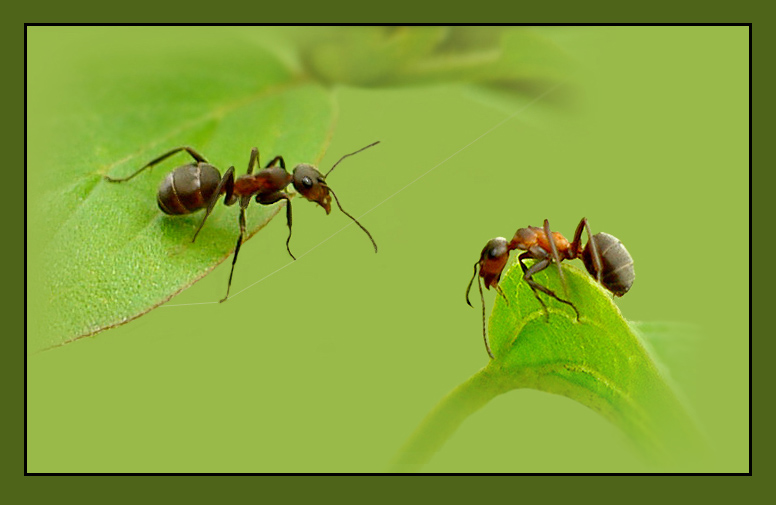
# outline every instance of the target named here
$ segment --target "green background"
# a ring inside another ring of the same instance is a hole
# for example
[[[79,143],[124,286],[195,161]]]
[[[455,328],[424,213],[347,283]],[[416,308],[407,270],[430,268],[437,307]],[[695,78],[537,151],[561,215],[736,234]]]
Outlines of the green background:
[[[579,63],[578,83],[565,107],[536,103],[481,138],[515,111],[491,106],[456,85],[399,89],[339,89],[340,120],[322,167],[376,139],[383,143],[339,169],[332,182],[348,211],[358,216],[384,202],[361,219],[376,238],[381,252],[375,256],[361,231],[352,226],[296,262],[222,305],[185,305],[219,299],[229,272],[226,264],[170,302],[128,325],[28,358],[28,472],[379,472],[423,417],[444,394],[485,364],[478,313],[463,304],[463,290],[482,247],[488,239],[549,218],[554,228],[569,235],[581,217],[589,218],[594,231],[608,231],[623,240],[636,261],[637,280],[631,293],[617,302],[628,320],[695,322],[703,338],[688,366],[697,385],[688,392],[718,457],[699,466],[698,471],[748,471],[748,282],[745,253],[722,259],[716,251],[744,241],[748,216],[748,32],[746,28],[633,28],[553,28]],[[621,434],[596,414],[565,398],[520,390],[499,398],[465,423],[425,470],[445,472],[580,472],[645,470]],[[288,264],[283,219],[274,222],[243,247],[234,285],[234,293]],[[295,205],[294,242],[298,252],[317,246],[348,222],[335,210],[329,218],[311,204]],[[29,254],[35,254],[35,229],[28,229]],[[233,156],[243,161],[252,145]]]

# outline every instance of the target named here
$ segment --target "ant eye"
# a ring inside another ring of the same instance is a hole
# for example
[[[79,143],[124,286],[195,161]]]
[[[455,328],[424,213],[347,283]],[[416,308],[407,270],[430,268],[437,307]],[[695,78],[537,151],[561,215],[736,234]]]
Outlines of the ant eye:
[[[495,259],[500,258],[507,254],[508,254],[507,243],[506,239],[502,237],[497,237],[497,238],[490,240],[486,245],[485,249],[483,250],[483,254],[487,254],[488,259]]]
[[[302,184],[303,184],[305,188],[312,188],[313,184],[312,179],[311,181],[310,177],[305,176],[302,180]]]

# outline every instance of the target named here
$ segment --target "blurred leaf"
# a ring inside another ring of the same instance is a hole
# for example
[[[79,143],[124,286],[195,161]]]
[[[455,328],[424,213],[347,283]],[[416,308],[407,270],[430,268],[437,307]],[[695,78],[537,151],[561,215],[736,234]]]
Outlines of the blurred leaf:
[[[297,46],[303,68],[317,79],[327,82],[363,86],[392,86],[458,82],[497,87],[519,94],[525,94],[528,88],[541,87],[545,89],[568,78],[571,60],[563,49],[546,36],[530,28],[512,27],[342,27],[336,30],[326,29],[296,31],[290,39]]]
[[[489,324],[489,339],[495,358],[466,382],[451,392],[427,417],[400,453],[396,461],[396,469],[414,471],[422,466],[466,418],[496,396],[514,389],[530,388],[566,396],[591,408],[619,427],[650,462],[664,469],[698,456],[704,446],[695,424],[640,340],[631,330],[607,292],[587,274],[570,265],[563,264],[569,297],[581,313],[581,320],[577,321],[573,308],[542,295],[549,308],[549,320],[527,283],[519,266],[515,263],[499,283],[509,301],[497,296]],[[548,268],[533,278],[551,289],[563,297],[564,292],[555,268]]]
[[[50,136],[30,139],[29,173],[38,175],[46,173],[46,183],[33,207],[37,212],[28,228],[35,232],[33,258],[41,267],[32,272],[45,287],[36,302],[44,314],[30,322],[39,328],[29,333],[37,338],[28,342],[28,350],[33,351],[60,345],[133,319],[159,305],[204,276],[232,253],[238,233],[238,208],[218,205],[194,244],[191,240],[203,212],[187,216],[167,216],[160,212],[155,201],[157,188],[166,173],[191,160],[184,152],[123,184],[108,183],[102,176],[124,177],[165,151],[184,144],[194,147],[223,172],[232,164],[240,175],[247,167],[251,147],[259,146],[262,162],[283,153],[287,163],[314,162],[322,156],[333,128],[335,110],[329,91],[317,85],[301,82],[292,72],[269,55],[236,39],[204,36],[183,28],[177,41],[166,32],[149,31],[142,36],[106,37],[114,46],[93,51],[95,33],[63,39],[73,68],[62,68],[57,81],[46,80],[31,68],[31,102],[48,104],[45,113]],[[282,205],[261,206],[253,204],[248,213],[249,236],[254,234],[282,209]],[[33,49],[57,53],[57,46],[42,46]],[[224,295],[221,291],[212,295],[214,302]]]
[[[697,368],[698,364],[697,359],[702,341],[699,327],[693,324],[677,322],[636,322],[630,321],[629,324],[633,332],[640,337],[663,374],[673,382],[675,387],[686,393],[691,394],[697,393],[699,385],[697,381],[698,372]]]
[[[33,321],[41,341],[29,341],[30,349],[49,348],[127,321],[155,307],[200,278],[231,253],[236,235],[236,209],[217,208],[195,245],[189,240],[201,216],[173,217],[160,215],[154,202],[156,189],[165,172],[188,161],[183,154],[125,184],[104,183],[102,175],[124,176],[167,149],[190,144],[223,171],[234,163],[239,173],[244,170],[251,147],[258,146],[265,159],[282,153],[290,164],[319,159],[333,130],[334,106],[330,90],[309,80],[370,86],[458,82],[505,88],[508,94],[535,96],[533,85],[560,78],[567,58],[546,38],[527,29],[496,27],[279,27],[274,30],[232,30],[183,26],[160,31],[147,27],[29,27],[28,63],[29,122],[28,169],[37,176],[28,179],[33,233],[30,261],[42,265],[30,271],[46,286],[44,294],[28,294],[47,314]],[[250,236],[280,209],[253,207],[249,213]],[[272,45],[272,55],[253,43],[280,34],[286,43]]]
[[[322,28],[317,31],[306,30],[295,38],[306,70],[318,79],[325,82],[364,86],[384,85],[393,81],[397,72],[419,60],[432,51],[443,39],[449,28],[444,27],[342,27],[335,30]]]

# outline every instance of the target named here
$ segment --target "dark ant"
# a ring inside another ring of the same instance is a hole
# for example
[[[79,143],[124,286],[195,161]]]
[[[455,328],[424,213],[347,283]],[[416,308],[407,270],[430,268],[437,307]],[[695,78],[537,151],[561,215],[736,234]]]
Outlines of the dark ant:
[[[326,182],[326,178],[344,159],[379,143],[379,141],[340,158],[325,175],[320,173],[315,166],[303,163],[296,166],[291,174],[287,173],[283,156],[276,156],[261,170],[253,175],[254,166],[259,165],[259,152],[256,146],[252,149],[246,175],[234,178],[234,165],[228,169],[222,178],[218,169],[206,161],[204,157],[190,147],[185,146],[176,148],[154,159],[128,177],[118,179],[105,176],[109,182],[126,182],[143,171],[182,151],[189,153],[196,162],[178,167],[168,174],[159,187],[157,201],[159,208],[168,215],[183,215],[206,209],[204,216],[192,239],[194,241],[221,195],[225,194],[223,202],[228,206],[240,201],[239,226],[240,230],[235,249],[226,295],[220,302],[228,298],[237,257],[246,232],[246,209],[252,197],[261,205],[270,205],[282,200],[286,200],[286,211],[289,233],[286,243],[288,252],[295,261],[289,245],[292,231],[292,213],[290,195],[283,190],[290,184],[306,199],[323,207],[328,215],[331,209],[331,196],[333,196],[340,210],[352,220],[368,235],[377,253],[377,246],[369,231],[342,207],[335,193]]]
[[[558,297],[555,292],[533,280],[533,275],[545,269],[554,261],[557,266],[562,285],[566,291],[565,279],[560,264],[562,260],[582,258],[587,270],[598,282],[615,296],[623,296],[631,287],[635,277],[632,258],[624,246],[617,238],[605,233],[591,234],[587,219],[583,218],[578,225],[571,243],[559,232],[551,232],[548,220],[544,220],[544,228],[532,227],[518,229],[511,241],[501,237],[490,240],[482,251],[479,261],[474,264],[474,274],[467,287],[466,300],[470,307],[469,293],[479,266],[479,277],[485,280],[486,290],[493,286],[497,293],[507,299],[498,284],[502,272],[507,262],[510,251],[517,249],[525,251],[518,258],[525,280],[542,306],[549,322],[549,312],[545,302],[538,296],[540,291],[573,308],[578,322],[580,318],[579,311],[572,302]],[[486,319],[484,298],[481,281],[477,279],[482,302],[483,326],[483,335],[487,352],[493,358],[486,334]],[[589,240],[584,249],[580,243],[583,230],[587,230]],[[525,258],[537,260],[528,268],[524,263]]]

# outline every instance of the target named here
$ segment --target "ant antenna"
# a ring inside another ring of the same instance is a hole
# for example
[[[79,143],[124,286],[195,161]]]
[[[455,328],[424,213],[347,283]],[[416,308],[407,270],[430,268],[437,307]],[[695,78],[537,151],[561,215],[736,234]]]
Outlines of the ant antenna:
[[[380,143],[380,141],[377,141],[373,143],[352,153],[344,155],[342,158],[340,158],[324,176],[324,178],[328,176],[334,169],[338,164],[348,157],[359,153],[370,147],[371,147]]]
[[[376,253],[377,253],[378,249],[376,243],[373,238],[370,232],[354,217],[346,211],[344,209],[341,205],[335,192],[331,188],[330,186],[324,184],[324,185],[334,197],[335,201],[342,212],[357,224],[368,236],[372,242]],[[370,145],[366,147],[371,147]],[[367,148],[363,148],[362,150]]]
[[[485,305],[484,296],[482,288],[482,283],[480,279],[478,279],[478,286],[481,297],[482,308],[483,330],[483,337],[486,350],[491,359],[494,359],[494,356],[492,352],[489,344],[487,335],[486,318],[486,312]]]
[[[474,272],[472,277],[467,287],[466,294],[466,301],[469,306],[473,308],[473,307],[469,300],[469,295],[473,281],[477,275],[477,269],[479,262],[479,261],[474,264]]]
[[[486,350],[491,359],[495,359],[489,344],[487,336],[486,313],[484,296],[481,279],[477,278],[478,287],[481,299],[483,326],[483,337]],[[472,284],[477,276],[477,268],[479,264],[479,261],[474,264],[474,273],[467,287],[466,296],[466,301],[469,306],[473,308],[473,305],[470,303],[469,296]]]

